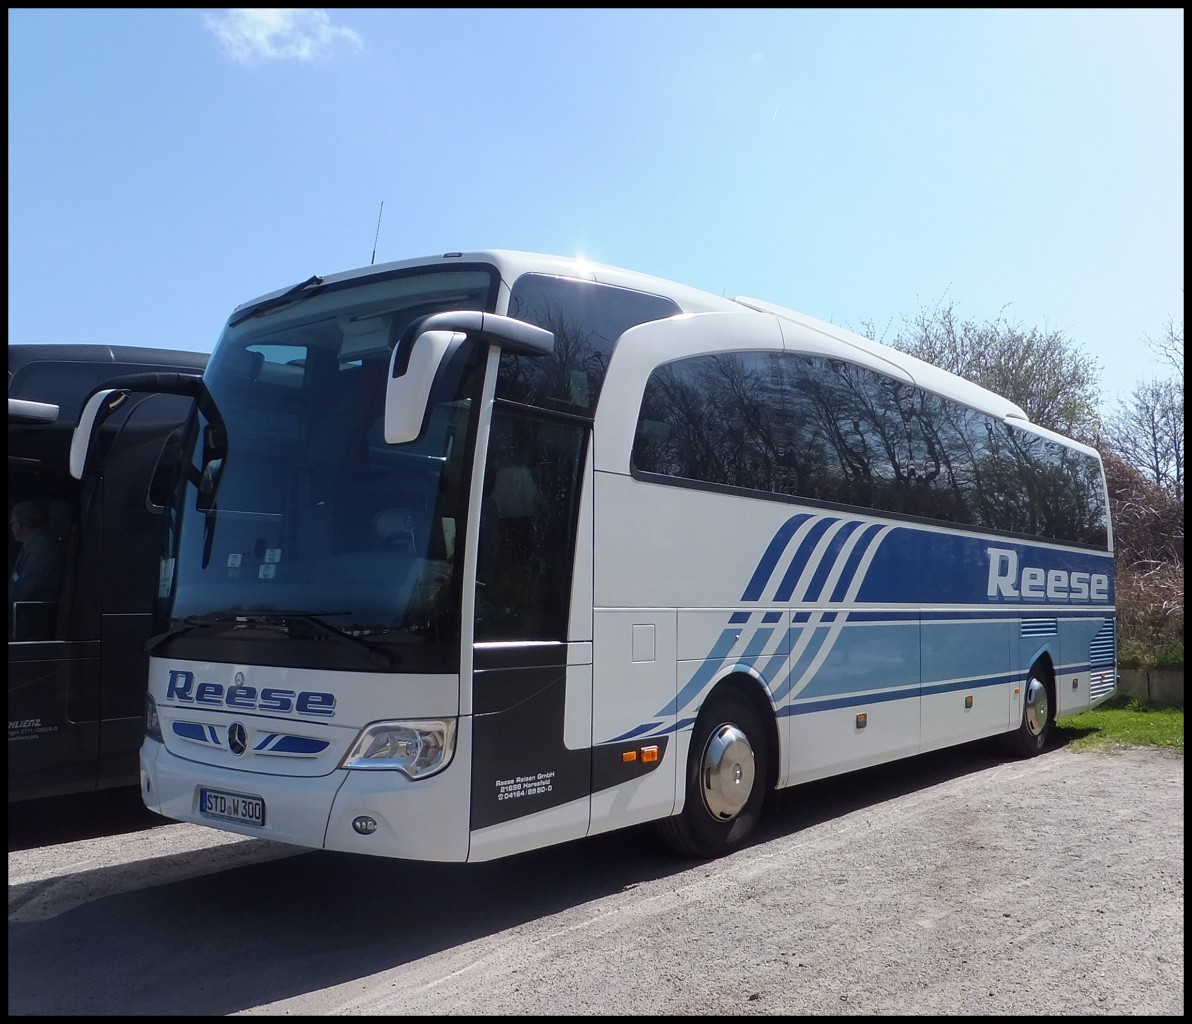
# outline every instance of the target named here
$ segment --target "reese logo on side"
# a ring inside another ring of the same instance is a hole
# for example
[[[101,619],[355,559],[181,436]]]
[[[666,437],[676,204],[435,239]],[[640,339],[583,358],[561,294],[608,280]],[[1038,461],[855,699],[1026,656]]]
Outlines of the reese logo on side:
[[[1109,577],[1105,574],[1050,569],[1034,566],[1023,566],[1020,570],[1018,555],[1014,550],[990,547],[987,551],[989,562],[987,585],[987,596],[992,599],[1069,601],[1076,602],[1107,602],[1109,598]]]

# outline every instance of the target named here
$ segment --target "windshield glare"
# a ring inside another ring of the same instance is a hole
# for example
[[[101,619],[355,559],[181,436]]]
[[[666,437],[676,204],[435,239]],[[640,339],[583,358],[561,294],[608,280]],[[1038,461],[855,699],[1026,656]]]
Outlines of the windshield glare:
[[[476,409],[483,373],[485,346],[462,344],[448,357],[436,381],[423,434],[416,442],[391,446],[383,440],[384,400],[391,348],[412,319],[440,310],[489,308],[491,272],[473,269],[422,275],[322,293],[248,319],[225,331],[204,376],[208,391],[190,428],[188,460],[175,503],[160,591],[159,628],[195,619],[251,614],[264,619],[309,616],[369,642],[406,644],[459,638],[459,572]]]

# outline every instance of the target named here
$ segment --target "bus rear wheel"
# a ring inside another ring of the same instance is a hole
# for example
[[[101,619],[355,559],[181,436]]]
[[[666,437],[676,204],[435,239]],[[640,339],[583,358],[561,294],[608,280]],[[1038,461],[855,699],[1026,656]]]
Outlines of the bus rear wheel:
[[[679,814],[658,823],[660,838],[682,855],[704,859],[725,855],[742,845],[758,822],[763,805],[768,751],[766,736],[752,703],[740,693],[730,691],[714,698],[705,705],[695,723],[687,764],[684,808]]]
[[[1023,710],[1018,728],[1006,736],[1006,746],[1010,753],[1022,757],[1034,757],[1044,750],[1054,729],[1055,711],[1047,675],[1043,666],[1036,662],[1029,672],[1023,688]]]

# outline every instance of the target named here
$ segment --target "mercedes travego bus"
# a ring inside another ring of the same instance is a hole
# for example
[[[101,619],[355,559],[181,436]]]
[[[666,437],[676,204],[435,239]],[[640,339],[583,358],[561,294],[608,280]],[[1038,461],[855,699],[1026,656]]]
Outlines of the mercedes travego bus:
[[[72,435],[86,397],[106,379],[137,373],[148,387],[184,376],[198,381],[209,355],[161,348],[70,343],[9,344],[8,506],[9,510],[8,705],[8,793],[10,802],[138,785],[148,659],[145,651],[157,588],[162,521],[171,486],[167,471],[177,463],[167,442],[191,409],[190,398],[143,393],[108,418],[94,440],[99,458],[82,480],[72,475],[69,464]],[[53,554],[52,576],[37,593],[28,592],[18,533],[29,521]]]
[[[744,844],[776,789],[996,735],[1022,757],[1043,750],[1057,717],[1093,707],[1115,692],[1114,575],[1106,485],[1097,451],[1034,425],[1014,402],[878,343],[761,300],[724,298],[649,276],[573,259],[484,250],[402,261],[306,280],[243,304],[229,315],[180,442],[183,466],[165,514],[141,762],[142,800],[169,818],[307,847],[430,861],[481,861],[650,821],[677,850],[699,858],[723,854]],[[110,387],[93,396],[76,437],[76,463],[84,463],[89,429],[122,394]]]

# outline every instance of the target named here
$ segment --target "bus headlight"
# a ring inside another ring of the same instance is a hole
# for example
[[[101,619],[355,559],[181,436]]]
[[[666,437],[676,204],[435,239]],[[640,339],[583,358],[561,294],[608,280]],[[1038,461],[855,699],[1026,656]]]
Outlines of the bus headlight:
[[[147,694],[145,712],[145,733],[147,738],[152,739],[158,742],[163,742],[160,722],[154,698]]]
[[[363,729],[343,760],[342,767],[349,769],[384,770],[399,770],[412,780],[424,778],[439,772],[449,764],[454,752],[456,729],[456,719],[429,719],[425,720],[387,721],[373,723]]]

